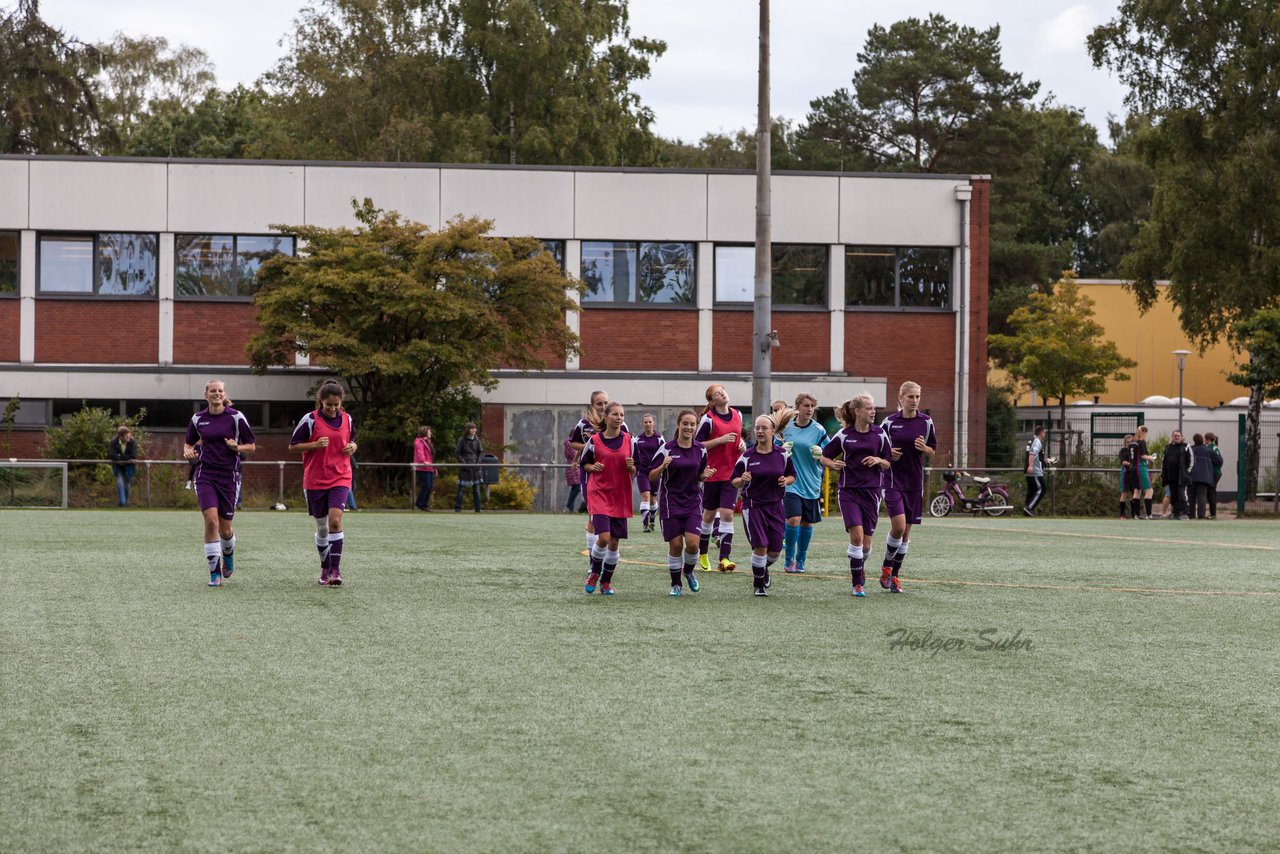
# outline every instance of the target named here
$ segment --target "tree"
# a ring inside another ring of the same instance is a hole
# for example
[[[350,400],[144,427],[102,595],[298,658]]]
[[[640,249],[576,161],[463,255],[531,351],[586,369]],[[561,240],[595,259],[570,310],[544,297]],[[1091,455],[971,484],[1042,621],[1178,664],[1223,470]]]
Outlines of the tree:
[[[140,426],[146,415],[146,409],[141,409],[134,415],[124,418],[106,408],[90,407],[84,402],[80,410],[62,416],[58,425],[46,429],[42,454],[46,459],[67,460],[108,460],[109,443],[116,435],[118,426],[128,426],[133,431],[140,457],[144,456],[149,437]],[[73,482],[68,487],[76,494],[82,493],[92,485],[104,486],[112,481],[112,471],[109,466],[89,464],[71,464],[68,473]]]
[[[102,127],[100,107],[94,79],[103,66],[104,59],[99,48],[78,41],[46,23],[39,15],[39,0],[18,0],[16,7],[0,16],[0,154],[91,154],[97,142],[110,137],[111,129]]]
[[[263,104],[263,92],[238,85],[231,91],[212,90],[188,109],[159,111],[146,116],[130,137],[124,153],[130,156],[140,156],[235,159],[254,156],[261,146],[264,137],[269,137],[274,126]]]
[[[260,330],[247,345],[252,364],[260,372],[273,365],[292,364],[295,352],[304,352],[348,382],[367,457],[384,456],[414,435],[418,424],[445,421],[468,396],[470,387],[494,388],[490,371],[501,366],[534,369],[544,367],[544,353],[566,354],[577,350],[577,338],[564,323],[565,311],[575,308],[565,289],[574,287],[536,238],[490,238],[488,221],[458,217],[436,233],[393,212],[378,211],[368,199],[355,208],[360,227],[273,226],[280,231],[297,235],[307,252],[296,257],[277,255],[263,263],[258,275],[257,307]]]
[[[1058,399],[1061,424],[1065,426],[1066,399],[1070,396],[1105,393],[1108,379],[1128,380],[1124,369],[1137,364],[1120,354],[1114,342],[1102,340],[1104,328],[1094,320],[1093,300],[1080,292],[1073,273],[1066,271],[1050,293],[1032,293],[1027,305],[1018,308],[1009,317],[1012,335],[994,334],[988,338],[989,348],[998,363],[1006,367],[1013,378],[1034,388],[1045,400]]]
[[[185,45],[172,48],[164,37],[133,37],[117,32],[112,41],[96,46],[104,60],[99,78],[100,110],[104,123],[113,129],[120,151],[127,151],[136,133],[150,117],[178,113],[189,110],[215,88],[214,67],[203,50]]]
[[[731,134],[722,132],[705,134],[697,144],[687,144],[680,140],[660,139],[655,165],[680,168],[709,169],[718,168],[752,170],[756,168],[757,139],[755,131],[742,128]],[[774,170],[799,169],[794,151],[795,133],[791,121],[779,116],[774,119],[771,126],[771,166]]]
[[[1268,3],[1192,3],[1185,0],[1122,0],[1117,17],[1090,34],[1089,45],[1095,65],[1110,67],[1130,89],[1126,100],[1132,110],[1151,116],[1152,125],[1140,138],[1139,149],[1155,175],[1150,217],[1142,224],[1120,267],[1144,311],[1158,299],[1157,279],[1169,277],[1169,297],[1178,310],[1182,328],[1201,350],[1224,338],[1236,348],[1245,347],[1241,325],[1260,312],[1280,305],[1280,133],[1280,43],[1273,37],[1280,25],[1280,6]],[[1246,435],[1246,496],[1256,496],[1263,385],[1251,385]]]
[[[1250,408],[1252,412],[1255,392],[1260,400],[1268,398],[1280,397],[1280,308],[1268,308],[1260,311],[1250,318],[1239,323],[1235,329],[1236,339],[1247,356],[1236,372],[1228,375],[1229,382],[1251,388]],[[1253,490],[1246,493],[1251,497],[1256,497],[1256,470]],[[1249,435],[1246,427],[1246,444],[1248,448]],[[1260,466],[1260,450],[1256,455]]]
[[[275,156],[400,161],[620,164],[643,164],[652,160],[656,143],[648,130],[653,115],[630,90],[631,82],[648,76],[650,59],[665,51],[664,43],[630,36],[626,0],[511,0],[499,4],[484,0],[326,0],[299,13],[288,53],[261,80],[287,129],[264,154]]]

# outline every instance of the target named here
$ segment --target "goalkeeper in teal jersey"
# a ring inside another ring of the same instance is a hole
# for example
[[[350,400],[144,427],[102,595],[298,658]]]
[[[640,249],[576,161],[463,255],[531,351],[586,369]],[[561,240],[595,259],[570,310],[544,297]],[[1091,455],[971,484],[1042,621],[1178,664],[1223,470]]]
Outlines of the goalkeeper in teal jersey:
[[[790,451],[797,478],[784,492],[784,509],[786,524],[784,534],[785,560],[784,567],[786,573],[803,573],[809,544],[812,537],[812,525],[821,521],[822,516],[819,498],[822,484],[823,470],[817,460],[828,441],[827,432],[812,418],[818,402],[815,397],[803,392],[795,398],[796,416],[779,435],[785,447]]]

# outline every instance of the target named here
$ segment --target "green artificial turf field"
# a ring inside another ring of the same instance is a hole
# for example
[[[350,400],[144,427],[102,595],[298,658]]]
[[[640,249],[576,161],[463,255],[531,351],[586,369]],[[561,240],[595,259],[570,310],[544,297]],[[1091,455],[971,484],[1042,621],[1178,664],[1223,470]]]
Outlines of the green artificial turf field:
[[[196,512],[0,512],[0,850],[712,850],[1271,849],[1280,841],[1280,653],[1280,525],[1275,523],[927,519],[913,539],[901,597],[872,586],[867,599],[852,600],[839,522],[820,524],[805,577],[784,576],[777,565],[770,598],[751,597],[749,572],[705,576],[702,593],[670,599],[662,547],[634,523],[612,599],[584,594],[581,516],[349,514],[343,589],[317,588],[312,524],[300,513],[247,512],[238,518],[237,574],[221,589],[206,588]],[[874,579],[884,533],[868,566]]]

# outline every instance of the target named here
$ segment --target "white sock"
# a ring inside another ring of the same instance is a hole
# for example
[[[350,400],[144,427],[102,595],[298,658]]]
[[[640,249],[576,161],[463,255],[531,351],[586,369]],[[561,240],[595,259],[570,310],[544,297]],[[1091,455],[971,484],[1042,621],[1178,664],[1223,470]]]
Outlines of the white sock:
[[[585,535],[586,549],[591,550],[597,541],[597,534],[591,533],[586,533]]]
[[[603,563],[606,567],[618,565],[619,560],[619,552],[615,550],[606,550]]]
[[[234,551],[236,543],[234,532],[230,538],[220,538],[221,551],[223,555],[231,555]]]
[[[595,543],[591,544],[591,558],[598,560],[603,560],[605,557],[607,552],[606,548]]]
[[[864,558],[863,548],[860,546],[849,545],[847,552],[848,557],[853,558]]]
[[[217,567],[217,561],[221,554],[221,548],[218,542],[204,543],[204,552],[208,566],[211,572]]]

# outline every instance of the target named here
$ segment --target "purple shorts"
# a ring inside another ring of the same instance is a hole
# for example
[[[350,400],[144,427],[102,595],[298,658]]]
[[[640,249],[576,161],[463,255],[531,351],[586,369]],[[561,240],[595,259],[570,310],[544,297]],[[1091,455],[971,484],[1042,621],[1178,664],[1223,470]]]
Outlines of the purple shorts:
[[[668,542],[677,537],[688,534],[700,534],[702,521],[701,514],[695,512],[683,517],[661,517],[662,539]]]
[[[734,508],[737,502],[738,490],[728,479],[723,481],[706,481],[703,486],[703,508],[704,512],[717,509]]]
[[[923,508],[923,493],[890,489],[885,491],[884,501],[888,517],[905,516],[907,524],[915,525],[921,523]]]
[[[785,519],[782,501],[760,505],[743,506],[743,515],[748,541],[753,549],[764,547],[771,553],[782,552],[784,540]]]
[[[202,512],[208,508],[216,507],[219,518],[229,520],[233,519],[240,488],[241,476],[239,472],[228,472],[213,476],[208,468],[202,466],[197,469],[194,486],[199,508]]]
[[[881,490],[865,488],[841,488],[837,496],[846,531],[854,527],[861,527],[865,536],[873,533],[877,525],[879,505],[881,500]]]
[[[628,535],[628,519],[619,517],[611,517],[604,514],[593,514],[590,518],[597,535],[608,533],[617,539],[626,539]]]
[[[641,493],[646,492],[657,492],[657,484],[650,481],[647,474],[638,472],[636,476],[636,481],[638,489]]]
[[[304,489],[304,493],[307,503],[309,515],[314,518],[320,518],[327,517],[331,509],[345,510],[351,488],[344,486],[337,486],[326,489]]]

